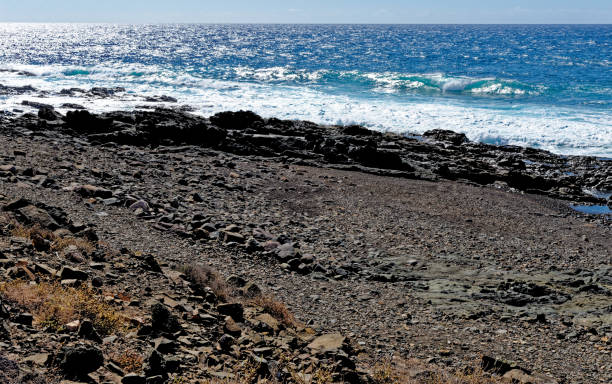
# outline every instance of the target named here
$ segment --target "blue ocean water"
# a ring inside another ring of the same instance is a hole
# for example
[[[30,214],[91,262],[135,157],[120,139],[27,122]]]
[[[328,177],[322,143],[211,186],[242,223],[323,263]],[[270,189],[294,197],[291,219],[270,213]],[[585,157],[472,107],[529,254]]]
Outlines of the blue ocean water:
[[[418,133],[435,127],[465,132],[471,139],[491,143],[538,147],[558,153],[612,157],[612,25],[187,25],[27,24],[0,24],[0,68],[27,72],[0,72],[0,85],[30,85],[49,92],[40,101],[61,104],[68,96],[58,95],[59,90],[72,87],[121,86],[128,90],[117,98],[72,100],[94,110],[131,109],[143,104],[143,96],[168,95],[194,107],[197,113],[208,115],[223,110],[249,109],[268,117],[306,119],[320,123],[341,124],[359,123],[377,130]],[[0,95],[0,109],[11,109],[27,97]]]

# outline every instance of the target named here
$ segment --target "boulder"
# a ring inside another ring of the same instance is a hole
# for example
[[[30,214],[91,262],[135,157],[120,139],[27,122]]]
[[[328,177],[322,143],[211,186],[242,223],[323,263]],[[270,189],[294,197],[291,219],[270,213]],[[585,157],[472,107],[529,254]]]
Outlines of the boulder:
[[[24,207],[17,210],[17,213],[21,221],[29,225],[39,224],[41,227],[46,228],[53,230],[59,228],[58,223],[50,216],[48,212],[33,205],[28,205]]]
[[[177,317],[171,313],[169,309],[161,303],[158,303],[153,305],[151,310],[152,324],[153,329],[159,331],[171,333],[175,333],[181,329],[181,326],[179,322]]]
[[[63,116],[57,112],[52,108],[47,107],[43,107],[38,110],[38,117],[43,120],[50,121],[60,120]]]
[[[238,303],[222,303],[217,306],[217,311],[221,314],[229,316],[234,320],[238,322],[242,322],[244,318],[244,310],[242,304]]]
[[[423,137],[431,138],[437,141],[446,142],[455,145],[459,145],[470,141],[465,134],[455,132],[450,130],[434,129],[435,130],[430,130],[423,133]]]
[[[113,194],[110,190],[100,187],[92,185],[82,185],[75,188],[74,192],[84,197],[99,197],[105,199],[111,198]]]
[[[308,346],[311,351],[315,353],[322,354],[329,352],[336,352],[341,349],[345,342],[346,338],[340,334],[336,333],[322,335],[314,339]]]
[[[241,111],[235,112],[221,112],[214,115],[210,117],[210,121],[215,125],[221,128],[227,129],[240,130],[250,127],[257,122],[263,123],[263,119],[256,114],[250,111]]]
[[[83,281],[87,280],[89,276],[88,273],[71,267],[69,266],[63,266],[59,272],[59,275],[62,280],[70,280],[74,279],[79,281]]]
[[[78,345],[66,346],[61,349],[57,359],[59,366],[67,377],[78,378],[83,377],[90,373],[95,371],[104,364],[104,357],[102,351],[98,348],[94,346],[86,344],[82,344]]]

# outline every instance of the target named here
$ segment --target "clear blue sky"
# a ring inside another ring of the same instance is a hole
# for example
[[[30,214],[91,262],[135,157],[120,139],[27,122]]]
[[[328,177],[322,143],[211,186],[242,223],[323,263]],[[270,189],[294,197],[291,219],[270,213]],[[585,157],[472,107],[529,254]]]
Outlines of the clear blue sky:
[[[368,0],[170,0],[0,0],[0,21],[31,22],[107,22],[130,23],[169,22],[236,23],[452,23],[612,23],[612,0]]]

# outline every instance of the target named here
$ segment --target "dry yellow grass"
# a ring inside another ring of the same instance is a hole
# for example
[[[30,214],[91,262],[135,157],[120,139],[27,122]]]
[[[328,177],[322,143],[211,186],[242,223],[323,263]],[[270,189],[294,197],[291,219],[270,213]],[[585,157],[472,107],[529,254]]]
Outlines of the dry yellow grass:
[[[220,300],[225,301],[232,296],[231,291],[225,281],[218,272],[214,270],[209,266],[203,265],[190,264],[181,266],[181,271],[192,284],[196,291],[204,292],[205,288],[209,287]]]
[[[137,373],[141,371],[143,367],[143,356],[139,353],[130,349],[127,349],[121,352],[112,354],[111,359],[117,363],[126,373]]]
[[[10,232],[12,236],[20,237],[30,239],[36,235],[38,235],[43,238],[47,240],[51,241],[55,240],[56,236],[52,231],[42,228],[38,225],[30,226],[28,227],[16,222],[11,223],[12,228]]]
[[[107,335],[123,329],[125,322],[123,317],[110,305],[102,301],[94,291],[87,287],[65,287],[55,282],[42,282],[35,284],[19,280],[0,285],[0,294],[7,300],[15,303],[31,312],[35,317],[36,322],[42,326],[49,326],[56,329],[60,329],[66,324],[75,320],[88,318],[93,322],[96,329],[101,335]]]
[[[87,253],[93,252],[96,248],[96,244],[84,238],[72,237],[58,237],[51,231],[42,228],[38,225],[30,226],[25,226],[16,222],[12,222],[11,236],[21,237],[29,239],[33,239],[34,237],[39,236],[48,241],[51,242],[51,250],[60,252],[73,244],[75,246],[80,250]]]
[[[88,240],[83,238],[67,237],[59,238],[53,241],[51,245],[51,249],[59,252],[69,247],[70,246],[74,246],[81,251],[88,253],[93,252],[96,248],[95,244]]]
[[[267,313],[286,326],[294,326],[298,325],[294,315],[292,314],[284,304],[267,295],[259,295],[249,300],[249,303],[258,306],[262,308],[265,313]]]
[[[387,359],[373,365],[369,370],[371,376],[373,380],[373,384],[498,384],[502,383],[501,379],[491,376],[479,369],[472,369],[470,373],[462,372],[452,372],[444,370],[434,366],[428,365],[417,359]]]

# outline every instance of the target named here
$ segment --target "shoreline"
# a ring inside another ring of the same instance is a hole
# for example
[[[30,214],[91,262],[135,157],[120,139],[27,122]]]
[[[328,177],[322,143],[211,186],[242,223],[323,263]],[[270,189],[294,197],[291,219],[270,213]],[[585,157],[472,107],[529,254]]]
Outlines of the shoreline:
[[[590,156],[557,155],[547,151],[527,147],[490,145],[471,141],[463,134],[441,129],[427,131],[420,135],[408,134],[383,133],[360,126],[319,125],[308,121],[294,120],[265,119],[249,111],[221,112],[207,118],[182,110],[159,108],[145,110],[119,111],[96,114],[83,109],[68,111],[64,117],[50,105],[31,102],[23,103],[38,110],[38,116],[28,113],[3,119],[2,129],[25,128],[37,134],[52,132],[80,137],[98,144],[113,143],[121,145],[149,146],[170,145],[192,145],[224,151],[236,154],[280,158],[289,163],[347,169],[357,169],[364,172],[427,180],[460,180],[504,189],[545,195],[576,203],[612,205],[612,181],[608,177],[612,172],[612,160]]]

